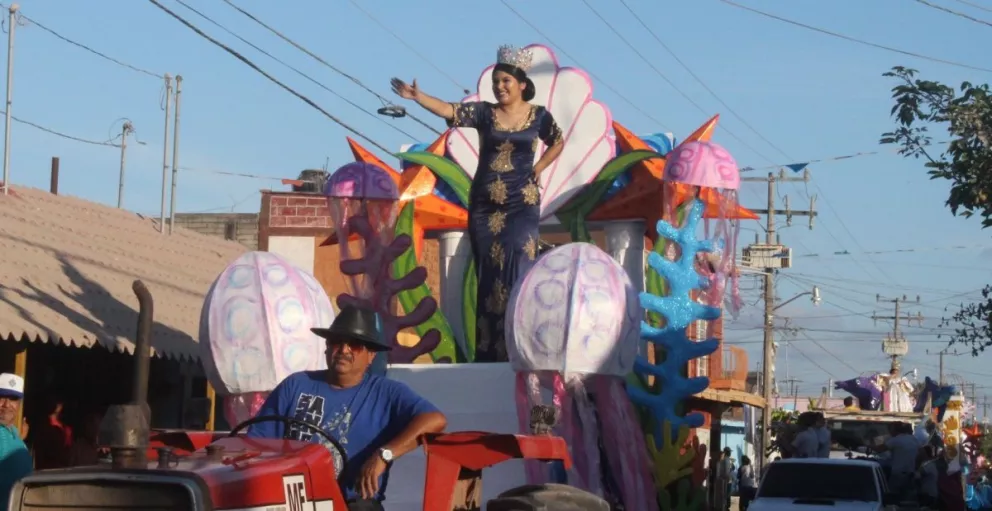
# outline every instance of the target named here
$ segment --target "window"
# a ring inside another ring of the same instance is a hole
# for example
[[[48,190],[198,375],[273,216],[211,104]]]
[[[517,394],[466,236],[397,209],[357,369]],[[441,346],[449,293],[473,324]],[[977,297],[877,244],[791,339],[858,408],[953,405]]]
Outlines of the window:
[[[769,471],[763,479],[757,498],[783,498],[799,500],[836,500],[876,502],[881,500],[876,483],[876,473],[872,466],[861,465],[814,463],[774,463],[769,466]]]

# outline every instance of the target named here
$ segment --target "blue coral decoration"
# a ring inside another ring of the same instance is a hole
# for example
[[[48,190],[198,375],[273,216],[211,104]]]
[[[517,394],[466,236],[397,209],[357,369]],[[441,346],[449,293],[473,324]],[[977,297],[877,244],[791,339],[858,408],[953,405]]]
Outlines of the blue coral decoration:
[[[681,229],[677,229],[667,222],[658,221],[657,234],[680,245],[681,255],[677,261],[669,261],[656,252],[650,253],[648,265],[668,282],[669,296],[659,296],[649,293],[640,293],[641,305],[647,310],[664,316],[665,322],[661,329],[642,321],[642,338],[663,348],[666,357],[662,363],[653,365],[640,355],[635,362],[634,371],[643,377],[650,375],[660,379],[661,392],[654,394],[637,385],[628,385],[628,392],[633,402],[649,410],[655,420],[654,438],[663,438],[662,425],[667,422],[676,434],[681,425],[694,429],[703,425],[704,417],[697,412],[682,417],[677,414],[676,407],[679,402],[706,389],[710,385],[707,377],[685,378],[683,371],[688,361],[711,354],[719,347],[719,341],[713,338],[698,342],[690,341],[686,328],[695,321],[718,319],[721,313],[719,308],[696,303],[691,297],[691,291],[705,288],[708,282],[697,273],[694,266],[697,252],[713,252],[713,242],[696,239],[696,229],[703,212],[703,203],[695,199],[690,206],[689,213]]]

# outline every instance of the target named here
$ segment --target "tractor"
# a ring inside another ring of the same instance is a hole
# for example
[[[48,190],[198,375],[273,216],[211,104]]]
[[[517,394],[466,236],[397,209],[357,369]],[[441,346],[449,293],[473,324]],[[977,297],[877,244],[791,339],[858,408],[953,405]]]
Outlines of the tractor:
[[[88,467],[38,471],[18,482],[11,493],[8,510],[17,511],[48,509],[131,510],[173,510],[348,511],[348,505],[336,480],[334,457],[325,445],[285,439],[250,439],[241,433],[253,424],[265,421],[276,421],[311,428],[344,456],[346,452],[330,434],[289,417],[265,416],[251,418],[226,433],[151,430],[147,397],[153,305],[152,295],[141,281],[135,281],[132,287],[140,302],[135,350],[135,378],[131,403],[109,408],[100,427],[100,444],[110,449],[110,461]],[[508,490],[486,503],[481,502],[482,469],[513,459],[526,459],[572,465],[565,440],[547,434],[549,424],[532,426],[542,434],[526,435],[499,434],[471,431],[429,435],[419,439],[426,458],[423,511],[479,510],[498,511],[559,510],[564,511],[609,510],[608,504],[599,497],[576,488],[556,484],[524,486]]]

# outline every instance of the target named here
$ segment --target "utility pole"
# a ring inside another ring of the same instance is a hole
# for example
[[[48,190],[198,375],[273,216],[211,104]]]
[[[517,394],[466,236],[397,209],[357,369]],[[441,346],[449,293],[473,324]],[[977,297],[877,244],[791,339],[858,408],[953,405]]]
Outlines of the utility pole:
[[[16,14],[19,8],[18,4],[13,4],[9,7],[8,28],[8,42],[7,59],[6,92],[5,123],[5,129],[3,159],[3,194],[8,196],[10,178],[9,174],[10,170],[10,142],[11,120],[13,66],[14,40],[15,28],[17,24],[16,19]]]
[[[937,355],[939,358],[939,371],[938,382],[942,387],[945,383],[945,377],[944,379],[945,369],[944,359],[945,355],[958,356],[962,355],[956,351],[956,350],[952,353],[948,351],[951,347],[947,347],[936,353],[932,353],[928,350],[925,351],[929,355]]]
[[[181,93],[182,75],[177,75],[175,79],[175,117],[173,125],[174,130],[173,141],[172,171],[171,194],[171,200],[169,216],[169,234],[172,234],[175,218],[177,176],[178,170],[180,115]]]
[[[902,316],[900,312],[900,306],[908,300],[904,294],[902,297],[891,299],[883,299],[880,295],[876,295],[876,302],[883,302],[894,303],[894,316],[880,316],[873,314],[872,319],[876,322],[879,320],[893,320],[893,331],[891,336],[887,336],[882,342],[883,352],[890,356],[892,360],[892,368],[899,368],[898,357],[905,356],[908,352],[908,341],[900,334],[900,322],[904,320],[908,323],[916,321],[922,324],[923,318],[922,313],[915,316],[909,315]],[[920,299],[918,295],[914,303],[920,303]]]
[[[125,181],[126,159],[127,138],[133,131],[133,126],[129,120],[125,120],[122,127],[120,164],[119,185],[117,203],[117,208],[120,209],[123,207],[123,201]]]
[[[164,104],[165,117],[163,151],[162,179],[161,202],[160,225],[160,233],[165,235],[166,209],[167,190],[169,166],[168,155],[169,125],[170,119],[170,108],[172,96],[172,77],[167,72],[164,76],[165,84],[165,106]]]
[[[983,406],[982,404],[983,410],[982,416],[984,422],[987,422],[988,418],[988,407],[989,405],[988,400],[988,396],[986,395],[983,399]]]
[[[775,270],[791,267],[791,250],[777,243],[775,216],[785,216],[787,225],[791,225],[793,215],[809,217],[809,229],[813,228],[815,215],[815,196],[811,197],[809,210],[792,211],[787,198],[785,202],[785,210],[776,209],[776,182],[808,182],[811,174],[806,169],[802,178],[787,177],[783,169],[778,176],[770,172],[766,178],[743,178],[742,182],[767,182],[767,209],[751,209],[754,213],[766,215],[766,235],[764,244],[756,243],[744,249],[742,260],[745,267],[762,269],[764,274],[764,330],[763,353],[763,395],[765,405],[762,416],[762,443],[760,452],[764,453],[771,444],[771,425],[774,358],[774,312],[775,308],[774,285]],[[759,458],[764,465],[764,454]]]
[[[799,384],[804,381],[794,378],[790,378],[784,381],[784,383],[788,384],[790,389],[789,394],[793,396],[794,404],[794,409],[797,409],[798,405],[798,396]]]

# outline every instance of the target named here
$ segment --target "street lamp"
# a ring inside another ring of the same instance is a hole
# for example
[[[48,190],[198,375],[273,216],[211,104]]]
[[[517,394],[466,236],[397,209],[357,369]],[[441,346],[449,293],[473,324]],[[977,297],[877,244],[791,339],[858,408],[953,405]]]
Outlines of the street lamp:
[[[811,301],[814,306],[819,306],[822,300],[818,286],[813,286],[812,291],[803,292],[776,306],[772,310],[774,311],[804,296],[811,296]],[[771,319],[769,316],[769,323]]]

